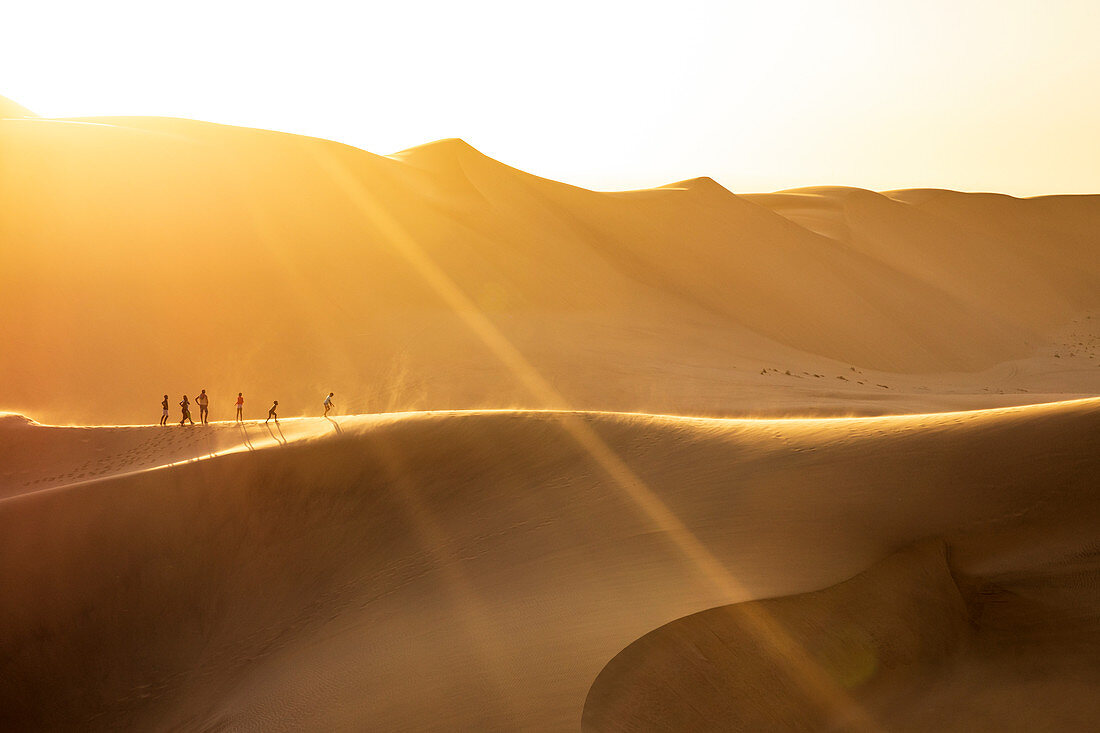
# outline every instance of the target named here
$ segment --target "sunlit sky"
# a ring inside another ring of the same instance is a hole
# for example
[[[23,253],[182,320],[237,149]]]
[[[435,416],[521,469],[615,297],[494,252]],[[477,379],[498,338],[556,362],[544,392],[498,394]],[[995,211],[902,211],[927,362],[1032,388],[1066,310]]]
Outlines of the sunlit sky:
[[[539,175],[597,189],[641,188],[708,174],[735,191],[760,191],[821,184],[853,185],[876,189],[930,186],[1016,194],[1100,192],[1100,3],[1095,0],[867,0],[751,2],[557,0],[553,3],[407,0],[383,3],[322,0],[295,3],[192,0],[188,3],[39,1],[0,4],[0,94],[44,116],[139,115],[177,116],[315,135],[383,154],[444,137],[460,137],[497,159]]]

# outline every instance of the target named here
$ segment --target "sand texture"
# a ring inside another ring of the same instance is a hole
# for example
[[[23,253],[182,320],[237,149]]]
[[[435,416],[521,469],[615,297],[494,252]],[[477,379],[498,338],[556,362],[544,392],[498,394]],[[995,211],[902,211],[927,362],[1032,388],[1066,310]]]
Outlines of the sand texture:
[[[0,329],[0,617],[0,730],[144,731],[1091,731],[1100,714],[1100,196],[1013,197],[936,190],[876,191],[827,187],[738,196],[705,177],[646,191],[598,193],[530,176],[451,139],[384,157],[323,140],[184,120],[150,118],[42,119],[0,98]],[[210,392],[212,424],[181,427],[178,400]],[[245,423],[231,423],[236,392],[245,392]],[[170,424],[158,426],[162,394],[170,394]],[[327,392],[337,392],[332,419],[319,417]],[[280,421],[258,421],[277,398]]]
[[[175,448],[175,466],[149,467],[141,458],[171,434],[196,435],[203,428],[47,428],[11,416],[3,421],[5,459],[25,479],[0,502],[1,660],[4,728],[450,730],[577,729],[583,708],[589,730],[697,729],[681,708],[697,711],[705,727],[749,730],[768,720],[806,730],[834,720],[836,699],[854,699],[866,716],[934,730],[945,712],[980,730],[982,704],[1003,712],[1022,688],[1063,691],[1059,728],[1085,730],[1096,703],[1080,693],[1097,667],[1095,532],[1100,401],[925,416],[821,420],[713,420],[605,413],[511,412],[427,413],[207,428],[210,443]],[[803,650],[790,660],[769,658],[772,638],[741,629],[716,606],[819,589],[850,577],[901,547],[936,537],[934,548],[823,592],[763,603],[764,614]],[[117,462],[101,475],[34,488],[59,445],[83,458]],[[719,648],[697,647],[725,662],[701,674],[692,635],[705,623],[731,627]],[[777,678],[788,663],[824,668],[825,699]],[[830,654],[856,656],[855,671],[814,661]],[[679,691],[660,679],[706,678]],[[964,573],[977,591],[959,592],[952,572]],[[659,707],[657,726],[648,707],[630,702],[637,695]],[[901,710],[884,702],[903,696]]]

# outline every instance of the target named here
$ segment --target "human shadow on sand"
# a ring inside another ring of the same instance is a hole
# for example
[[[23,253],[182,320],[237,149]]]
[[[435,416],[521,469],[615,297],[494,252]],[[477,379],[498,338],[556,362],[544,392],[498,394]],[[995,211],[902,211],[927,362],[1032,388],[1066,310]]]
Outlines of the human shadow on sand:
[[[250,452],[255,450],[255,449],[248,435],[247,427],[243,423],[239,423],[237,426],[243,442]]]
[[[286,445],[288,442],[282,432],[281,427],[276,420],[275,427],[278,432],[278,436],[272,429],[270,423],[264,422],[265,426],[273,439],[280,445]]]

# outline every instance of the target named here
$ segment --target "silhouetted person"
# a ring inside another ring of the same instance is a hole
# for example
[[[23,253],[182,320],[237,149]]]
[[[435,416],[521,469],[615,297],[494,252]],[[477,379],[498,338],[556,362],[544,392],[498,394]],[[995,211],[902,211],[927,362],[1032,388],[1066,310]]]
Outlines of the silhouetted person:
[[[196,398],[196,402],[199,406],[200,414],[200,420],[203,425],[208,424],[208,410],[209,398],[206,393],[204,388]]]
[[[330,392],[328,396],[325,399],[323,404],[324,406],[324,412],[323,416],[327,417],[330,410],[334,408],[332,400],[334,393]]]
[[[188,397],[184,394],[183,399],[180,404],[182,411],[182,418],[180,422],[181,427],[185,422],[189,422],[192,425],[194,425],[190,411],[190,405]]]
[[[268,416],[264,423],[266,423],[273,418],[275,418],[275,420],[278,424],[277,413],[278,400],[274,401],[272,406],[269,410]]]
[[[165,425],[169,415],[169,399],[167,394],[165,394],[162,403],[162,416],[160,421],[160,425]]]
[[[236,402],[236,422],[243,422],[243,403],[244,405],[243,393],[239,393]]]

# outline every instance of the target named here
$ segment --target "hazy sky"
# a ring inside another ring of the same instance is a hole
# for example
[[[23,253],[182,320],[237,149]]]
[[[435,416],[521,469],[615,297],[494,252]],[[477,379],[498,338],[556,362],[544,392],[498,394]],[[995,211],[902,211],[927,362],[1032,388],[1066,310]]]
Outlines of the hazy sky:
[[[443,137],[462,137],[488,154],[532,173],[593,188],[636,188],[708,174],[735,191],[759,191],[818,184],[844,184],[877,189],[932,186],[1013,193],[1100,192],[1100,3],[1095,0],[847,0],[602,2],[598,0],[337,2],[134,1],[56,2],[0,3],[0,93],[44,116],[167,115],[283,130],[330,138],[383,154]]]

